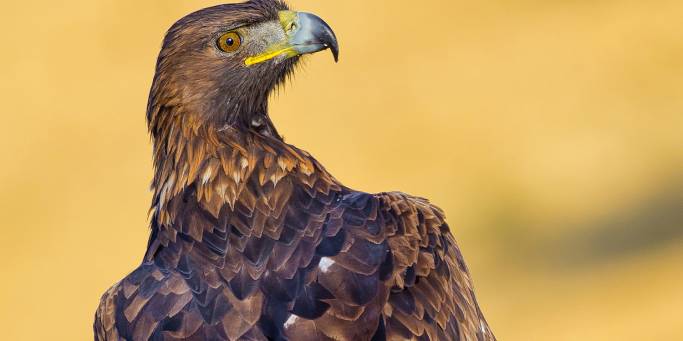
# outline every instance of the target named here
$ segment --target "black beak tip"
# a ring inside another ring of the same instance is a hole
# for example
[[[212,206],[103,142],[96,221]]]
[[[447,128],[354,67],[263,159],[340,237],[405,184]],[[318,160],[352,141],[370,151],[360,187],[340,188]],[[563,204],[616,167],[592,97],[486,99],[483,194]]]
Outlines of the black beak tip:
[[[334,58],[336,64],[339,60],[339,48],[337,44],[332,44],[331,46],[330,44],[330,49]]]
[[[323,28],[323,32],[321,34],[321,40],[326,48],[329,48],[334,58],[335,62],[338,62],[339,58],[339,47],[338,42],[336,36],[330,27],[325,22],[321,20]]]
[[[308,42],[315,41],[322,44],[325,47],[330,49],[335,61],[338,62],[339,58],[339,45],[335,34],[331,27],[321,18],[311,13],[299,12],[299,21],[302,27],[308,27],[310,36],[307,36],[308,39],[301,39]]]

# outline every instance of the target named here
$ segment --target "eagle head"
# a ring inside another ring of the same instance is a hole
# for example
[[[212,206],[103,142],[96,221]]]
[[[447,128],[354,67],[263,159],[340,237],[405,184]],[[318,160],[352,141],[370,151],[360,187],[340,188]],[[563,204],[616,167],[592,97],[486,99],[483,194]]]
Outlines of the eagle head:
[[[167,32],[157,63],[156,72],[150,94],[147,116],[152,136],[156,139],[179,123],[183,130],[196,130],[201,126],[248,128],[255,115],[267,115],[268,95],[290,75],[300,56],[329,49],[337,61],[339,50],[335,35],[331,28],[318,16],[308,13],[290,11],[284,2],[277,0],[253,0],[245,3],[219,5],[194,12],[176,22]]]

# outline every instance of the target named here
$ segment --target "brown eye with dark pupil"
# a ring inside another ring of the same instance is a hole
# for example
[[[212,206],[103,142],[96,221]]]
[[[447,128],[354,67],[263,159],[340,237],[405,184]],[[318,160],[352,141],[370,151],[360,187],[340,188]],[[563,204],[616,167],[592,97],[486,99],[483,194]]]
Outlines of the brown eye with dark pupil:
[[[234,52],[240,47],[241,43],[241,37],[235,32],[227,32],[220,37],[217,42],[218,48],[224,52]]]

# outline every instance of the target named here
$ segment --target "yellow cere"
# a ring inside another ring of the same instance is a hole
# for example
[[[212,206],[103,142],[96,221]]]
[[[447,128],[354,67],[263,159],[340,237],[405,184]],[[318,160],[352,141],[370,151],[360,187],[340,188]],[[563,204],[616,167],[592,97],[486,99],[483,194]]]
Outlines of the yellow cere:
[[[261,63],[274,58],[280,55],[284,55],[288,58],[294,57],[298,54],[293,47],[283,44],[270,49],[264,53],[253,57],[248,57],[245,61],[245,66],[250,66],[256,64]]]
[[[289,31],[292,27],[292,24],[295,23],[298,17],[298,13],[293,11],[280,11],[279,14],[279,19],[282,26],[285,31]]]
[[[248,57],[245,61],[245,65],[249,66],[264,62],[281,55],[285,55],[287,59],[298,55],[298,52],[291,46],[286,43],[282,43],[271,47],[265,52],[256,56]],[[298,17],[298,13],[293,11],[279,11],[279,21],[286,33],[287,32],[294,28],[293,25],[296,21]]]

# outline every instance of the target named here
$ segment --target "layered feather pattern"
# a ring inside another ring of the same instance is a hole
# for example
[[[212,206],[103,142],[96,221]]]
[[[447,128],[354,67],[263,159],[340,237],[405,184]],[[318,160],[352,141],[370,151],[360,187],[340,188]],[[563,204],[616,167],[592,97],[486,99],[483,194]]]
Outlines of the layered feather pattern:
[[[151,235],[143,264],[105,293],[95,314],[95,340],[332,340],[495,340],[476,302],[470,275],[442,211],[425,200],[400,193],[369,194],[348,188],[335,179],[311,155],[284,142],[267,115],[267,97],[292,71],[297,59],[262,64],[247,70],[207,47],[217,29],[275,19],[279,10],[287,9],[281,1],[261,0],[210,8],[185,17],[170,29],[158,61],[147,114],[154,145],[153,201],[151,211]]]

